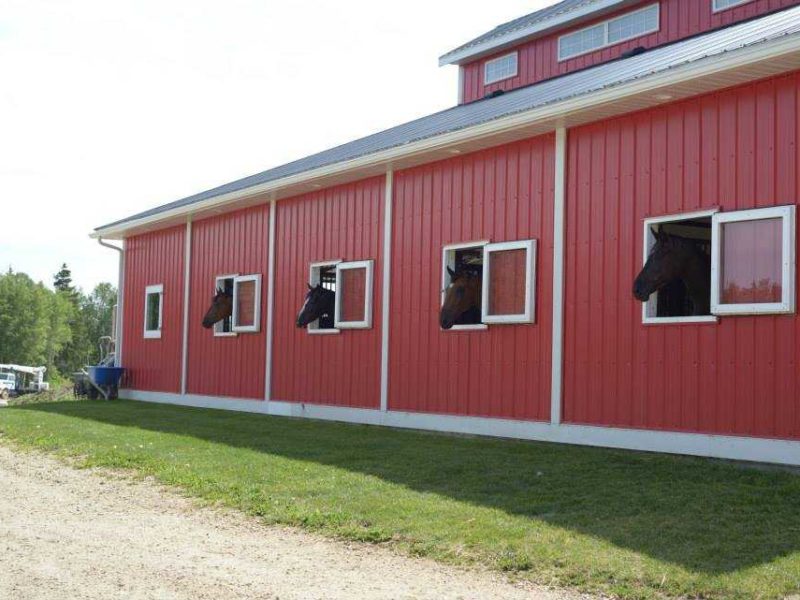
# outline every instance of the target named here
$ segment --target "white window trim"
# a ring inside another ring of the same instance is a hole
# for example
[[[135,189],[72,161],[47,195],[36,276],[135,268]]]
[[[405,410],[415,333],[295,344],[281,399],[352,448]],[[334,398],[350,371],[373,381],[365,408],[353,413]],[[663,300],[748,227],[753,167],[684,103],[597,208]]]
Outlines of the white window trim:
[[[487,244],[484,248],[484,255],[482,293],[482,322],[489,324],[506,324],[533,323],[535,310],[535,271],[537,244],[534,239]],[[489,304],[491,262],[488,256],[493,252],[499,252],[522,249],[526,251],[525,278],[525,311],[520,314],[492,315],[488,314]]]
[[[484,65],[484,85],[489,85],[518,76],[519,72],[519,57],[517,51],[513,51],[485,62]],[[511,56],[515,56],[514,71],[512,74],[494,79],[490,79],[488,73],[489,69],[489,65],[493,64],[508,58]]]
[[[718,208],[707,210],[673,214],[644,219],[643,240],[643,254],[642,269],[648,260],[651,246],[654,241],[651,229],[652,225],[702,218],[712,218],[718,212]],[[642,303],[642,323],[647,325],[693,323],[718,323],[718,317],[714,315],[675,317],[657,317],[657,293],[653,292],[647,302]],[[713,243],[713,230],[712,232],[712,245]]]
[[[214,324],[213,329],[213,337],[234,337],[239,336],[237,332],[233,330],[233,317],[231,314],[231,331],[227,332],[221,331],[221,325],[223,321],[220,321]],[[220,287],[220,282],[226,279],[233,279],[235,285],[235,280],[239,275],[237,272],[232,274],[219,275],[215,277],[215,293]]]
[[[315,286],[320,282],[319,273],[320,268],[335,266],[341,263],[342,259],[337,259],[335,260],[323,261],[311,263],[309,269],[309,284]],[[307,333],[311,335],[323,335],[338,334],[342,332],[336,327],[328,329],[320,329],[319,326],[318,320],[315,320],[306,327]]]
[[[733,4],[723,7],[719,7],[718,4],[719,4],[718,0],[712,0],[712,12],[717,13],[726,11],[748,3],[755,0],[739,0]]]
[[[712,220],[712,262],[711,309],[714,314],[727,315],[791,314],[795,312],[795,275],[796,263],[795,226],[796,218],[794,205],[789,205],[715,214]],[[775,303],[726,304],[720,303],[721,271],[721,226],[725,223],[771,219],[782,218],[782,301]]]
[[[655,33],[660,30],[660,3],[654,3],[636,10],[619,15],[617,17],[580,29],[565,34],[558,37],[557,44],[558,61],[561,62],[581,56],[623,43],[627,41]],[[652,9],[655,5],[657,16],[657,26],[653,29],[634,34],[634,35],[611,42],[608,41],[608,34],[609,24],[617,19],[625,17]],[[561,52],[561,40],[566,37],[603,25],[604,30],[604,44],[587,50],[565,56]]]
[[[336,291],[335,314],[334,322],[337,329],[368,329],[372,327],[373,305],[373,260],[360,260],[362,261],[341,262],[336,265]],[[342,270],[366,269],[365,293],[364,320],[360,321],[342,321],[340,317],[341,316],[342,282]]]
[[[145,293],[144,320],[143,328],[144,334],[144,338],[149,339],[158,339],[162,337],[163,311],[163,284],[158,284],[154,285],[146,286]],[[158,328],[155,330],[151,330],[147,329],[148,317],[148,301],[149,295],[159,294],[159,300]]]
[[[483,248],[491,242],[488,240],[480,240],[482,241],[464,242],[445,245],[442,250],[442,263],[441,294],[440,307],[444,305],[444,301],[446,296],[446,291],[449,285],[449,275],[447,268],[455,269],[455,251],[459,250],[475,248]],[[448,330],[439,329],[444,332],[455,331],[484,331],[488,329],[488,325],[483,322],[478,324],[470,324],[454,325]]]
[[[233,297],[232,331],[238,333],[258,332],[260,329],[261,295],[261,274],[251,274],[249,275],[241,275],[234,278]],[[238,325],[238,288],[239,284],[248,281],[255,281],[254,304],[254,314],[253,325]]]

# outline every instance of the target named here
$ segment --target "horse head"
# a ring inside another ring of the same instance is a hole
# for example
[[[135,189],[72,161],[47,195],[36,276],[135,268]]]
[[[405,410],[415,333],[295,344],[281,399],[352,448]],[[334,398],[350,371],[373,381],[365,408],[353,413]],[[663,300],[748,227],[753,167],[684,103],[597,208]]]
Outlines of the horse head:
[[[695,314],[704,314],[708,309],[708,297],[711,279],[707,277],[708,259],[695,240],[669,234],[652,228],[655,241],[644,267],[635,279],[633,286],[633,296],[644,303],[653,293],[676,281],[683,281],[695,306]]]
[[[202,326],[207,329],[211,328],[216,323],[232,315],[233,307],[233,298],[231,293],[223,289],[218,288],[212,300],[212,303],[205,315],[202,322]]]
[[[448,330],[470,311],[480,311],[482,276],[480,268],[461,267],[454,270],[447,266],[451,281],[445,292],[445,298],[440,313],[440,325],[442,329]]]
[[[298,328],[303,328],[325,315],[332,316],[335,302],[335,292],[324,288],[319,284],[313,286],[309,284],[304,303],[299,312],[297,317],[296,324]]]

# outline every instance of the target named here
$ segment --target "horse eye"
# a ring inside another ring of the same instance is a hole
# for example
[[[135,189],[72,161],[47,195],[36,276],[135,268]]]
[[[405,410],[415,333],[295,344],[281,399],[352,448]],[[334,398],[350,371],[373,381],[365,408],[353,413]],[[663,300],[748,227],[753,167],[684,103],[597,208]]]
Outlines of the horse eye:
[[[455,292],[458,297],[463,297],[464,295],[464,289],[462,288],[458,288]]]

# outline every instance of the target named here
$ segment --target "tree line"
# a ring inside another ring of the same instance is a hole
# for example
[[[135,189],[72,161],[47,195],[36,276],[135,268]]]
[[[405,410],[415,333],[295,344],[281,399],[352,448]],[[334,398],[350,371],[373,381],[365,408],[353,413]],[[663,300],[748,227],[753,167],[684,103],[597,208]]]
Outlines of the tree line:
[[[85,365],[98,363],[99,357],[98,338],[111,334],[112,312],[117,299],[117,289],[109,283],[99,283],[89,294],[73,286],[70,269],[64,264],[54,277],[52,290],[40,282],[35,282],[25,273],[10,271],[0,275],[0,363],[7,363],[47,367],[47,379],[52,380],[68,376]]]

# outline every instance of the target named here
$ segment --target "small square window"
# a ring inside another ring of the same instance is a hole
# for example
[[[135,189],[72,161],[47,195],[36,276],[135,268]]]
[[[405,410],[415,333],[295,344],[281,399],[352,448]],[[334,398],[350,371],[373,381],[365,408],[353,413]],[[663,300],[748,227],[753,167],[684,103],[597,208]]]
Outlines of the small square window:
[[[233,284],[233,300],[232,331],[237,332],[258,332],[260,328],[261,276],[257,274],[235,277]]]
[[[518,53],[515,52],[487,61],[484,66],[484,85],[488,85],[503,80],[517,76],[518,72]]]
[[[782,206],[717,214],[713,218],[712,274],[712,289],[711,298],[712,312],[723,315],[750,314],[793,313],[795,309],[795,206]]]
[[[335,309],[335,326],[340,329],[360,329],[372,328],[372,297],[373,275],[373,260],[366,261],[344,262],[336,265],[336,277],[335,290],[336,294]]]
[[[233,319],[232,314],[215,323],[213,327],[213,335],[216,337],[233,337],[238,334],[233,330]],[[233,297],[234,283],[237,274],[219,276],[215,278],[215,293],[219,290],[223,291],[228,295]]]
[[[340,259],[339,260],[311,263],[310,270],[309,283],[312,288],[319,285],[325,290],[336,293],[336,265],[340,263]],[[309,334],[337,334],[341,331],[335,327],[334,313],[335,303],[334,299],[333,307],[329,311],[324,313],[317,319],[309,323],[306,327]]]
[[[144,325],[144,338],[161,338],[161,334],[163,313],[163,284],[146,286]]]
[[[482,320],[486,323],[533,323],[535,289],[535,267],[536,244],[535,239],[489,244],[484,247],[485,256],[484,261],[482,295]]]

